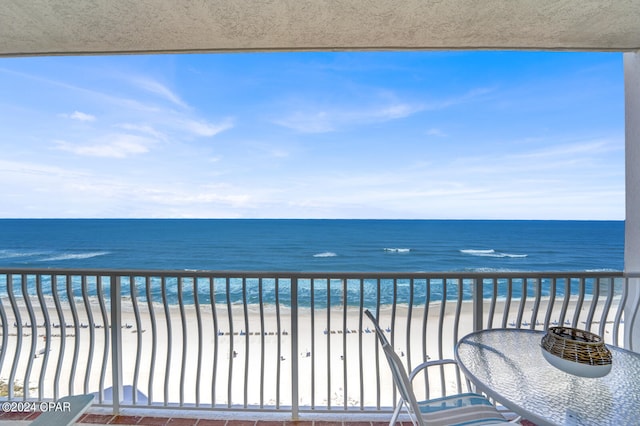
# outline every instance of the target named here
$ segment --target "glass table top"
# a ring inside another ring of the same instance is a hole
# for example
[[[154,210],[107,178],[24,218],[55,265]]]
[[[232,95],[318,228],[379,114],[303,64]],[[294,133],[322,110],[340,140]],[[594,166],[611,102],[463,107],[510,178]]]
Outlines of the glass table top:
[[[540,342],[545,333],[541,331],[510,329],[496,329],[476,332],[461,339],[456,348],[456,357],[467,377],[482,391],[508,408],[539,425],[640,425],[640,355],[617,347],[607,346],[612,351],[612,368],[609,374],[600,378],[585,378],[566,373],[553,366],[544,359]]]

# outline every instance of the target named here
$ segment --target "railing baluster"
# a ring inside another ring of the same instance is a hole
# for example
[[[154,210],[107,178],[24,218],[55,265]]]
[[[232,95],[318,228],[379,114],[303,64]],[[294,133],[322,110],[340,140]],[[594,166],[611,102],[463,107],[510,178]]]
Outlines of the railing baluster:
[[[249,322],[247,308],[247,283],[246,278],[243,278],[242,292],[243,308],[244,321],[245,343],[245,355],[244,374],[243,405],[246,410],[248,403],[248,387],[249,365],[250,346],[249,345]]]
[[[161,282],[161,291],[167,335],[166,361],[165,366],[165,375],[163,384],[164,388],[164,393],[163,406],[168,406],[169,397],[170,373],[171,359],[173,342],[172,341],[172,332],[170,311],[167,300],[167,277],[162,275]]]
[[[291,394],[292,404],[292,420],[298,420],[299,404],[299,349],[298,343],[299,329],[298,304],[298,279],[294,277],[291,279],[290,288],[291,323],[290,327],[291,331],[291,372],[292,390]]]
[[[579,320],[582,309],[584,303],[585,293],[585,282],[584,277],[579,278],[578,289],[579,295],[574,310],[573,323],[573,327],[579,327]]]
[[[7,292],[14,315],[14,318],[16,330],[16,348],[14,353],[14,357],[7,385],[8,387],[8,399],[13,401],[14,397],[15,377],[22,347],[22,321],[16,298],[14,292],[14,287],[13,285],[14,275],[9,273],[7,284]]]
[[[375,345],[376,349],[375,354],[376,378],[376,408],[380,410],[381,404],[381,391],[380,368],[380,345],[378,340],[376,337],[375,341]],[[381,279],[379,276],[376,280],[377,287],[376,292],[376,318],[379,322],[380,315],[381,301]],[[395,404],[395,394],[393,403]]]
[[[316,379],[315,362],[316,358],[315,335],[315,279],[310,279],[310,317],[311,349],[311,359],[309,360],[311,364],[311,376],[310,380],[311,384],[311,408],[314,409],[316,408],[315,396]]]
[[[198,278],[194,276],[193,281],[194,304],[198,333],[198,345],[197,366],[196,371],[195,394],[195,406],[200,408],[200,391],[202,372],[203,344],[203,334],[201,310],[199,302],[199,289]]]
[[[214,333],[214,350],[212,364],[211,400],[212,409],[216,407],[216,390],[217,374],[219,351],[219,337],[221,332],[219,328],[216,303],[215,288],[215,277],[211,276],[209,279],[209,287]]]
[[[342,284],[343,313],[343,317],[342,328],[343,332],[342,339],[342,355],[341,353],[343,376],[343,406],[346,411],[347,408],[348,383],[347,370],[347,361],[348,357],[347,348],[347,336],[348,332],[347,317],[347,287],[348,283],[346,279],[341,280]]]
[[[58,354],[58,361],[56,367],[54,382],[54,400],[59,399],[59,385],[62,369],[62,365],[65,352],[66,338],[66,327],[64,315],[61,305],[58,290],[58,275],[52,275],[52,293],[57,315],[58,317],[60,333],[58,337],[60,337],[60,346]]]
[[[326,278],[327,288],[327,293],[326,291],[327,303],[326,309],[327,311],[327,346],[326,350],[327,374],[327,408],[331,408],[331,342],[331,282],[330,278]]]
[[[28,328],[31,328],[31,344],[28,363],[26,369],[23,384],[23,400],[27,400],[29,397],[29,392],[30,390],[29,385],[31,372],[36,354],[37,338],[36,318],[28,292],[28,276],[25,274],[22,275],[22,292],[29,318],[29,324]]]
[[[92,370],[93,356],[94,358],[95,336],[93,314],[90,303],[88,292],[88,284],[86,275],[82,275],[82,279],[81,283],[82,289],[82,296],[88,323],[89,339],[89,349],[87,355],[87,361],[83,391],[85,394],[89,393],[90,383],[90,377]],[[100,279],[96,276],[96,280]]]
[[[549,296],[546,313],[545,317],[544,324],[545,329],[548,328],[551,323],[551,318],[555,302],[556,292],[556,278],[552,277],[550,280],[549,289]]]
[[[264,315],[263,292],[263,278],[261,277],[258,282],[259,303],[260,319],[260,332],[261,352],[260,363],[261,367],[260,372],[260,408],[264,408],[264,403],[265,373],[265,328]]]
[[[521,328],[522,324],[522,320],[524,315],[525,306],[527,298],[527,281],[526,277],[521,278],[522,282],[521,287],[521,296],[516,323],[517,328]]]
[[[134,369],[133,382],[132,403],[136,406],[138,397],[136,391],[138,388],[139,374],[141,361],[142,347],[142,335],[141,331],[142,327],[138,303],[137,287],[135,281],[136,277],[132,275],[129,278],[131,302],[133,309],[136,326],[136,352]]]
[[[104,403],[104,396],[106,375],[110,345],[110,327],[111,323],[106,306],[106,299],[103,288],[102,280],[103,276],[99,276],[97,283],[97,290],[98,300],[103,321],[104,341],[103,356],[101,366],[98,401],[100,404]],[[115,279],[113,275],[108,277],[111,286],[115,285]],[[52,275],[52,284],[55,279]]]
[[[73,326],[75,335],[74,344],[73,356],[71,365],[71,369],[69,377],[69,387],[68,394],[71,395],[75,394],[74,389],[74,382],[77,363],[79,355],[80,330],[79,325],[79,319],[72,285],[73,277],[72,275],[68,275],[66,285],[68,302],[70,307],[73,321]]]
[[[591,330],[591,326],[600,294],[600,286],[597,278],[595,278],[593,282],[592,293],[592,298],[590,304],[590,308],[585,321],[585,330]]]
[[[7,346],[9,340],[8,321],[2,297],[0,297],[0,320],[2,324],[2,344],[0,352],[0,373],[4,365],[5,356],[8,351],[6,350]],[[1,276],[5,278],[6,282],[6,290],[8,295],[9,282],[11,274],[2,274]],[[42,386],[40,386],[38,391],[42,392]],[[39,397],[43,394],[39,393]],[[41,375],[41,382],[42,380],[42,373]],[[41,299],[41,304],[43,305]]]
[[[183,293],[184,277],[177,277],[177,289],[178,303],[180,314],[182,330],[182,343],[180,376],[179,395],[179,406],[184,407],[185,382],[186,368],[186,352],[188,347],[187,330],[187,323],[184,305]]]
[[[535,285],[535,293],[534,304],[532,312],[531,323],[530,328],[533,330],[538,323],[537,316],[541,302],[541,292],[542,294],[541,280],[538,278],[533,278]]]
[[[474,280],[473,293],[473,319],[473,331],[482,330],[483,325],[484,305],[483,292],[484,294],[484,278],[477,278]],[[443,282],[447,283],[446,282],[446,278],[443,278]],[[442,358],[442,354],[440,357]]]
[[[564,297],[561,309],[560,316],[560,321],[559,319],[561,325],[565,325],[565,319],[566,317],[571,295],[571,288],[570,277],[564,278],[565,282],[564,291]]]
[[[462,310],[463,296],[463,281],[460,277],[457,281],[458,285],[457,286],[457,294],[456,301],[454,322],[453,331],[453,347],[459,339],[460,318]]]
[[[443,352],[442,347],[444,327],[445,312],[447,303],[447,286],[446,279],[444,276],[442,279],[442,299],[440,304],[440,308],[438,324],[439,324],[438,331],[438,353],[439,359],[443,359]]]
[[[122,286],[121,275],[112,275],[111,280],[111,295],[110,299],[111,309],[111,317],[112,367],[112,377],[113,407],[116,414],[120,412],[120,405],[123,400],[123,376],[122,363],[123,359],[122,332],[122,300],[121,296],[122,290]]]
[[[147,405],[152,405],[153,401],[153,387],[156,363],[157,345],[157,334],[158,332],[155,313],[155,308],[153,302],[153,297],[151,291],[151,277],[147,276],[145,278],[145,291],[151,328],[151,353],[149,369],[150,369],[147,387]]]
[[[360,396],[359,400],[360,402],[360,409],[364,411],[364,373],[363,338],[363,322],[364,300],[364,281],[361,277],[359,280],[359,290],[358,329],[359,351],[359,374]]]
[[[234,328],[233,321],[231,300],[230,295],[231,292],[230,287],[230,278],[226,276],[226,299],[227,313],[229,329],[229,356],[227,386],[227,408],[231,408],[232,404],[232,389],[233,363],[236,353],[234,347]]]
[[[281,366],[282,350],[281,341],[282,331],[281,326],[280,303],[280,282],[278,278],[275,278],[275,297],[276,319],[276,326],[278,339],[277,340],[277,348],[276,389],[276,408],[280,409],[281,399]]]
[[[613,302],[614,294],[614,280],[610,278],[601,278],[608,283],[607,288],[607,296],[605,300],[605,305],[603,308],[600,318],[600,324],[598,333],[601,337],[605,335],[605,329],[610,310]],[[595,278],[596,282],[600,285],[600,278]]]
[[[496,278],[492,276],[491,280],[492,288],[492,297],[490,301],[489,314],[488,312],[487,327],[489,328],[493,328],[493,324],[496,307],[498,295],[498,283]],[[484,305],[484,296],[482,291],[481,295],[481,299],[480,303]]]
[[[414,283],[413,279],[410,279],[408,308],[407,311],[407,323],[406,328],[405,341],[407,360],[407,369],[409,372],[412,371],[411,356],[411,329],[413,309],[414,297]]]
[[[51,348],[51,324],[48,310],[44,296],[42,286],[43,286],[42,279],[42,275],[38,274],[36,276],[36,286],[37,294],[44,320],[45,338],[44,336],[45,345],[43,351],[43,359],[38,384],[38,399],[42,401],[45,398],[44,393],[44,381],[48,363],[49,355]],[[4,351],[0,351],[0,370],[2,365],[2,360],[4,357]],[[4,328],[6,321],[4,313],[2,318],[3,324],[3,336],[5,335]],[[0,312],[3,312],[1,301],[0,303]],[[3,348],[6,343],[3,338]]]
[[[426,287],[425,292],[425,298],[423,319],[422,336],[422,362],[425,362],[429,360],[427,349],[428,331],[428,316],[430,308],[431,300],[431,289],[430,278],[425,278],[425,283]],[[428,375],[428,369],[424,369],[425,390],[425,394],[428,398],[429,392],[430,394]]]

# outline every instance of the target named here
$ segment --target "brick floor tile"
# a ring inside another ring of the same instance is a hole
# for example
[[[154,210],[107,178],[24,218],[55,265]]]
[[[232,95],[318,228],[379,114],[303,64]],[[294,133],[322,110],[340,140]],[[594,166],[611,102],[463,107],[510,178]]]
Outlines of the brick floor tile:
[[[149,416],[149,417],[145,416],[140,419],[137,424],[141,425],[154,426],[165,426],[170,418],[160,417],[153,417]]]
[[[137,425],[141,418],[143,417],[137,416],[114,416],[113,419],[107,424],[120,424],[133,425]]]
[[[166,424],[168,426],[194,426],[198,423],[198,419],[192,418],[170,418]]]
[[[200,419],[197,424],[197,426],[225,426],[227,422],[226,420],[220,420],[204,419]]]
[[[0,413],[0,420],[24,420],[28,417],[35,413],[28,411],[24,411],[26,412],[6,412]]]
[[[111,421],[114,416],[111,414],[92,414],[88,413],[90,414],[85,414],[80,418],[79,423],[95,424],[99,424],[106,425]]]

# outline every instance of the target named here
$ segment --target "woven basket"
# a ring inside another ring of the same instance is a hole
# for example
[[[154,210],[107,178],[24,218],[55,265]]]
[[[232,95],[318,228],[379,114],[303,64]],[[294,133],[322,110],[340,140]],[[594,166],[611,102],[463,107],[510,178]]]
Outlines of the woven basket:
[[[542,348],[551,354],[566,360],[588,365],[597,366],[612,365],[612,356],[610,351],[604,344],[603,339],[599,336],[593,333],[583,330],[565,327],[550,327],[541,342]]]

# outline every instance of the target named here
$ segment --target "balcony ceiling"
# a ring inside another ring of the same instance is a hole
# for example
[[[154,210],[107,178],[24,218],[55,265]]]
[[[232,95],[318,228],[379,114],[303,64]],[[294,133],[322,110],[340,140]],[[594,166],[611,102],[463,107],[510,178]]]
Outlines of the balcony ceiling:
[[[640,49],[640,0],[403,0],[82,0],[3,0],[0,9],[0,56],[198,52],[307,50],[484,49],[504,49],[628,51]]]

